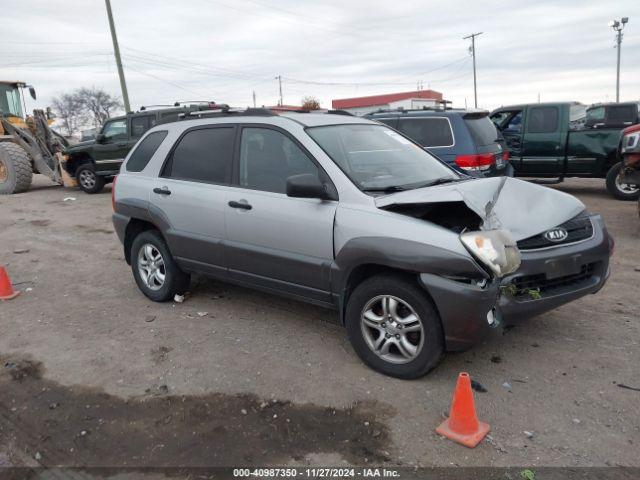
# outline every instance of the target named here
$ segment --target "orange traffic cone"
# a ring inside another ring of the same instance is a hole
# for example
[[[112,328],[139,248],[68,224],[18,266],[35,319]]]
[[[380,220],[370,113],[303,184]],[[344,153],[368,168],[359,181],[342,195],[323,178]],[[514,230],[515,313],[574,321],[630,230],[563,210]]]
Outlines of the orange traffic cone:
[[[0,300],[9,300],[14,298],[19,295],[20,291],[14,291],[11,282],[7,273],[4,267],[0,265]]]
[[[443,436],[470,448],[474,448],[485,436],[490,430],[490,426],[486,423],[478,421],[476,414],[474,401],[469,374],[465,372],[459,374],[453,398],[449,418],[436,428],[436,432]]]

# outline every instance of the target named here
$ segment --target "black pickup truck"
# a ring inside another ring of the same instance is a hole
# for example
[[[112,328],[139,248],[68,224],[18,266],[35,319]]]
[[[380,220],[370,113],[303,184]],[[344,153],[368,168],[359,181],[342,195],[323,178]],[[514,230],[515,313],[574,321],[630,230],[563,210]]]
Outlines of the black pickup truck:
[[[93,139],[72,145],[64,151],[65,159],[65,168],[70,175],[76,178],[79,187],[88,194],[99,193],[107,183],[111,182],[118,173],[124,158],[146,131],[156,125],[171,122],[178,121],[181,115],[216,107],[216,103],[208,102],[201,102],[197,104],[185,105],[179,103],[163,108],[148,108],[142,107],[138,112],[130,112],[123,116],[108,119]]]
[[[599,104],[588,107],[576,102],[538,103],[501,107],[491,113],[491,119],[502,134],[509,148],[511,165],[515,168],[515,176],[556,179],[558,183],[569,177],[606,178],[607,189],[616,199],[633,200],[638,198],[640,191],[637,186],[624,183],[620,177],[621,164],[618,152],[622,129],[626,126],[638,123],[638,103]]]

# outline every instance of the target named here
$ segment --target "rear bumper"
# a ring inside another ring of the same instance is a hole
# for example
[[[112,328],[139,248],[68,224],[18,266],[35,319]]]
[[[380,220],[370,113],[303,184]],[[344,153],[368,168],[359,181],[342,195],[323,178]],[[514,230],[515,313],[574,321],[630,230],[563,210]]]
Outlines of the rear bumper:
[[[522,260],[520,268],[515,274],[505,277],[501,282],[501,286],[516,285],[528,285],[533,289],[540,288],[540,298],[533,298],[531,294],[520,292],[516,295],[506,294],[500,296],[499,305],[505,324],[513,324],[553,309],[591,293],[595,293],[603,287],[609,275],[609,260],[612,242],[600,215],[592,215],[593,235],[590,239],[570,245],[537,250],[521,251]]]

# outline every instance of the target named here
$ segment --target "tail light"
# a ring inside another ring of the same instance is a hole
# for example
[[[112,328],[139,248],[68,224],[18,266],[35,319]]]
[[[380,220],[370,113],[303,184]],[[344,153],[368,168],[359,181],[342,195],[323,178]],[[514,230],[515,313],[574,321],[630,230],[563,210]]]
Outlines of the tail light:
[[[115,213],[115,189],[116,185],[117,175],[113,178],[111,193],[111,197],[112,209]]]
[[[503,161],[505,161],[505,162],[509,161],[510,156],[509,151],[503,151],[502,156]]]
[[[460,155],[456,157],[455,162],[459,167],[465,170],[480,171],[489,169],[491,165],[495,163],[495,156],[491,153],[484,154]]]

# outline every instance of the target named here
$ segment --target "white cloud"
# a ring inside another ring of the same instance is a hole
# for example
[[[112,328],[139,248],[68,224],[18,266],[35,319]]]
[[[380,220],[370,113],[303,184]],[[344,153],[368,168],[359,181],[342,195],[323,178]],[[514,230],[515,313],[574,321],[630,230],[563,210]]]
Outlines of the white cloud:
[[[260,104],[276,104],[278,96],[276,74],[285,77],[284,90],[285,103],[298,104],[303,95],[316,95],[326,107],[331,99],[414,89],[417,82],[442,92],[458,106],[473,102],[473,86],[467,42],[462,37],[477,30],[485,33],[477,39],[479,106],[490,108],[505,104],[535,101],[539,93],[542,100],[578,100],[586,103],[615,99],[615,64],[614,33],[606,24],[612,17],[629,16],[631,20],[624,32],[621,91],[623,100],[640,99],[640,9],[636,0],[620,0],[616,2],[555,1],[521,2],[476,1],[446,2],[362,0],[337,1],[253,0],[130,1],[112,0],[113,8],[132,106],[171,103],[176,100],[210,99],[239,106],[250,105],[254,89]],[[80,86],[98,86],[120,95],[104,3],[99,0],[87,1],[65,0],[46,2],[22,0],[3,13],[3,50],[0,54],[2,77],[27,81],[35,85],[40,97],[27,107],[45,107],[54,96]],[[324,85],[297,82],[289,79],[340,84]]]

